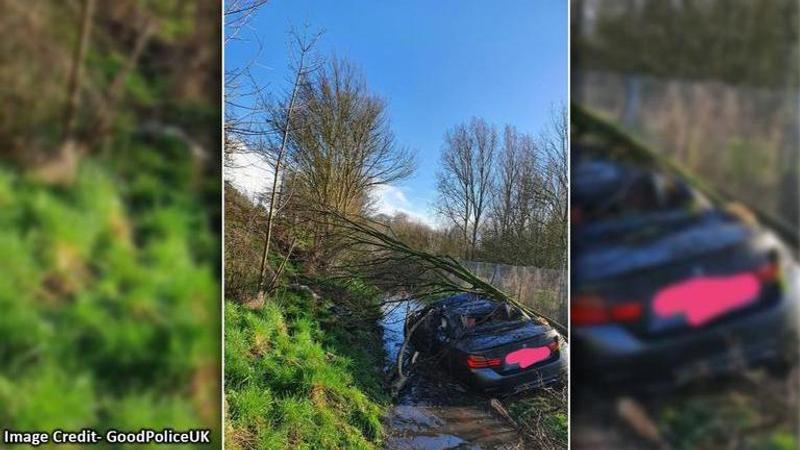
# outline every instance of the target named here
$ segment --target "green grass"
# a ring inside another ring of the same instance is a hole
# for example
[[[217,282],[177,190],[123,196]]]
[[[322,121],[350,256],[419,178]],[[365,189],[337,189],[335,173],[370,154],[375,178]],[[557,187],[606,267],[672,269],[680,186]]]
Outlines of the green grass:
[[[182,201],[166,201],[141,207],[133,215],[129,199],[133,189],[122,192],[117,174],[97,162],[84,162],[73,186],[65,187],[44,186],[0,165],[0,351],[0,424],[11,429],[38,430],[95,428],[102,432],[109,428],[125,429],[211,427],[218,441],[218,372],[219,356],[218,287],[212,265],[193,255],[196,239],[212,240],[208,226],[198,220],[202,210],[186,190],[174,185],[173,195]]]
[[[226,443],[228,448],[293,449],[371,449],[380,446],[382,434],[381,418],[388,401],[383,393],[380,374],[377,370],[382,358],[380,341],[373,328],[365,324],[343,323],[329,313],[329,300],[315,301],[309,294],[281,291],[272,298],[268,298],[264,307],[258,310],[249,310],[233,302],[226,302],[225,326],[226,330],[225,359],[227,412],[226,419]]]

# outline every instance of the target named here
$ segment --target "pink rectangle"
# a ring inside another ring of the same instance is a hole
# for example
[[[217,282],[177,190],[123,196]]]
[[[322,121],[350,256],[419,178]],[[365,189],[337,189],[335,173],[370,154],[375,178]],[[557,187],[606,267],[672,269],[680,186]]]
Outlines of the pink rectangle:
[[[507,354],[505,360],[507,364],[518,364],[520,368],[525,368],[547,359],[551,356],[551,350],[546,346],[542,346],[543,347],[527,348],[521,349]]]
[[[667,318],[677,315],[684,315],[688,323],[694,327],[702,326],[710,321],[734,310],[739,309],[755,301],[760,291],[760,283],[757,277],[750,272],[736,275],[724,277],[700,277],[668,286],[657,293],[653,303],[654,312],[660,317]]]

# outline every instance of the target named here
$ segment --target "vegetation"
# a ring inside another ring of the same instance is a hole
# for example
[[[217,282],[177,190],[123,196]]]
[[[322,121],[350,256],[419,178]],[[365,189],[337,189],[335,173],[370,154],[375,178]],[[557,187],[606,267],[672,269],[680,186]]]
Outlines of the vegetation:
[[[710,449],[724,447],[734,447],[752,449],[785,450],[797,448],[797,439],[795,423],[796,411],[794,393],[786,394],[786,383],[763,374],[753,374],[750,382],[732,389],[724,394],[701,393],[693,396],[678,396],[656,403],[655,409],[658,423],[677,449]]]
[[[734,84],[767,87],[797,87],[800,80],[796,69],[798,62],[798,3],[792,0],[775,0],[767,2],[754,2],[746,0],[701,0],[674,2],[666,2],[655,0],[622,2],[599,6],[597,0],[575,0],[573,4],[573,25],[572,56],[580,65],[581,69],[603,69],[618,72],[647,74],[669,78],[719,80]]]
[[[220,443],[219,297],[219,230],[212,225],[219,220],[219,153],[214,151],[220,135],[213,131],[219,122],[218,91],[217,5],[178,1],[158,2],[76,0],[35,3],[1,0],[2,25],[9,33],[0,45],[0,211],[0,273],[0,405],[0,422],[9,428],[31,430],[80,429],[211,428],[213,442]]]
[[[567,387],[564,385],[559,388],[547,388],[524,397],[507,400],[509,414],[519,426],[529,440],[541,448],[563,448],[567,446],[568,439],[569,421],[567,406]]]
[[[537,139],[510,126],[505,126],[501,142],[496,127],[479,118],[456,126],[445,134],[445,142],[441,155],[441,166],[437,173],[438,211],[448,228],[440,233],[450,245],[437,251],[470,260],[498,262],[512,265],[557,268],[566,267],[568,181],[567,176],[567,119],[566,110],[555,111],[549,128]]]
[[[225,349],[226,445],[230,448],[379,448],[383,434],[381,419],[389,400],[383,388],[383,347],[376,321],[378,314],[378,292],[354,281],[344,282],[324,278],[313,265],[313,242],[307,230],[292,226],[285,216],[276,216],[274,239],[267,261],[274,268],[286,263],[272,293],[258,297],[259,268],[268,214],[264,207],[255,205],[230,186],[226,186],[225,206],[226,228],[226,278]],[[285,256],[292,242],[297,246],[287,262]]]
[[[329,298],[316,299],[309,293],[280,289],[262,308],[252,311],[233,302],[226,302],[226,395],[227,403],[226,426],[227,445],[231,448],[309,448],[346,448],[363,449],[378,448],[382,435],[381,419],[387,400],[382,389],[381,365],[383,354],[375,322],[358,324],[353,322],[345,324],[330,310],[334,302]],[[349,288],[345,293],[358,297],[364,308],[377,303],[362,292]]]
[[[212,264],[194,252],[216,242],[191,196],[178,196],[184,203],[166,202],[157,207],[141,208],[132,216],[129,205],[131,197],[154,200],[144,188],[134,188],[128,196],[120,195],[109,170],[89,161],[80,167],[74,186],[58,190],[28,180],[6,169],[0,169],[0,202],[5,213],[0,224],[0,246],[6,255],[0,264],[3,274],[0,290],[2,350],[0,376],[0,420],[11,428],[44,430],[89,427],[101,429],[216,427],[219,405],[215,394],[218,384],[218,325],[212,310],[218,291]],[[152,174],[139,174],[134,183],[153,181]]]
[[[551,129],[539,140],[507,127],[502,154],[492,126],[478,119],[446,135],[475,137],[452,143],[457,160],[461,150],[469,156],[470,175],[483,171],[483,184],[462,192],[469,209],[446,230],[437,230],[399,218],[379,217],[373,211],[373,197],[377,188],[404,180],[414,171],[414,154],[396,143],[385,100],[370,90],[364,77],[350,60],[319,56],[314,45],[323,37],[308,30],[291,32],[290,82],[284,95],[276,87],[261,85],[253,74],[255,64],[227,68],[226,164],[233,173],[242,154],[255,154],[265,167],[265,191],[251,200],[227,183],[225,200],[226,324],[226,428],[231,448],[371,448],[382,443],[381,417],[388,402],[381,370],[383,354],[380,335],[375,332],[379,301],[396,292],[418,297],[468,291],[516,303],[513,297],[472,274],[456,257],[499,259],[518,264],[540,264],[561,268],[566,262],[566,113],[556,113]],[[239,1],[226,13],[227,31],[242,40],[249,19],[265,2]],[[561,444],[564,421],[556,417],[548,432]],[[490,156],[496,153],[513,173],[507,179]],[[509,191],[504,210],[499,207],[501,185]],[[487,159],[480,168],[473,164],[481,150]],[[554,326],[566,333],[566,327],[551,320]],[[524,173],[512,171],[518,165]]]

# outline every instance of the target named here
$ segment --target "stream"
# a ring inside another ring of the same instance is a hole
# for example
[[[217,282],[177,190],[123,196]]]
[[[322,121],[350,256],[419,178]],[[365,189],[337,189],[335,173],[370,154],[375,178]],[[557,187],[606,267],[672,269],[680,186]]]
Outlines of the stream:
[[[525,447],[519,433],[512,427],[489,406],[489,398],[466,391],[464,387],[448,379],[446,375],[426,367],[422,370],[414,370],[385,418],[387,449],[412,449],[429,450],[452,449],[521,449]],[[404,340],[404,325],[406,314],[422,306],[415,299],[385,304],[379,324],[382,330],[386,357],[384,371],[388,375],[395,370],[396,359]]]

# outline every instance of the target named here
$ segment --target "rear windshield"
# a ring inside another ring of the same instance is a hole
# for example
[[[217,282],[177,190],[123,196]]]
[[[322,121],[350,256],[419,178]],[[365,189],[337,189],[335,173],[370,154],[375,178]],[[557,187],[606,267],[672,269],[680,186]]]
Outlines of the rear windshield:
[[[519,309],[510,305],[501,303],[497,303],[478,310],[473,310],[466,313],[461,313],[454,310],[449,316],[448,320],[453,328],[465,333],[470,333],[476,331],[484,331],[516,326],[521,321],[527,318]]]
[[[695,211],[698,205],[696,197],[692,189],[683,181],[671,176],[626,166],[622,164],[603,160],[589,160],[580,162],[573,170],[572,224],[578,228],[586,225],[602,222],[652,217],[657,221],[657,217],[666,213],[682,211],[688,213]],[[659,226],[655,223],[648,225]]]

